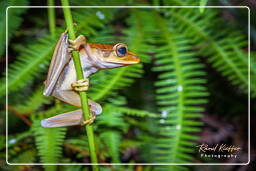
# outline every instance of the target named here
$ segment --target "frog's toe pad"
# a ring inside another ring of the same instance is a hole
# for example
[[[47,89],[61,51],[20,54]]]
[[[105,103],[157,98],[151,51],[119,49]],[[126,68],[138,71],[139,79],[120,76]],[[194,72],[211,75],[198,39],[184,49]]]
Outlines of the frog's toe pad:
[[[68,40],[69,44],[69,48],[73,49],[74,50],[79,50],[80,46],[87,44],[86,43],[86,38],[82,35],[79,36],[75,39],[77,40],[69,40],[71,39]]]
[[[75,50],[79,50],[80,44],[77,44],[76,41],[72,40],[68,40],[69,44],[68,48],[69,46],[68,50],[70,51]]]
[[[87,91],[89,86],[89,80],[87,79],[83,79],[85,80],[79,80],[75,82],[72,83],[71,86],[75,91]]]
[[[93,123],[96,117],[96,114],[92,113],[91,113],[90,117],[86,120],[82,121],[80,125],[83,126],[87,124],[89,124],[89,125]]]

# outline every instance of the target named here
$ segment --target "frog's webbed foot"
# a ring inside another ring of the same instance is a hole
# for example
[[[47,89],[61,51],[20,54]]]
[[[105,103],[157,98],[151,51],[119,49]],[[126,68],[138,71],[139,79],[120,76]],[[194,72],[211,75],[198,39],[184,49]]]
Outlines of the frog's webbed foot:
[[[97,103],[89,99],[88,98],[88,103],[90,107],[90,115],[88,119],[81,122],[80,123],[81,126],[88,124],[92,124],[94,121],[96,117],[96,115],[98,115],[102,113],[102,109],[100,105]]]
[[[88,119],[81,122],[80,125],[83,126],[87,124],[89,124],[89,125],[93,123],[96,117],[96,115],[93,111],[92,113],[91,111],[90,116]]]
[[[79,50],[80,46],[85,45],[86,45],[86,39],[83,35],[79,35],[75,40],[69,40],[69,45],[68,52],[71,52],[73,50]]]
[[[86,78],[82,80],[79,80],[75,82],[72,83],[71,86],[75,91],[87,91],[89,86],[89,80],[90,79]]]

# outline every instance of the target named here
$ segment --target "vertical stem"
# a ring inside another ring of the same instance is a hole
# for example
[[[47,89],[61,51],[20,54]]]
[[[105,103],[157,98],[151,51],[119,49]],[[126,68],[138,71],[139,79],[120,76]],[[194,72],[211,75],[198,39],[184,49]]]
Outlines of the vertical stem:
[[[55,38],[55,28],[56,30],[55,21],[55,13],[54,8],[48,8],[48,15],[49,27],[52,38]],[[52,0],[48,0],[47,2],[48,6],[54,6],[54,1]]]
[[[92,166],[93,170],[94,171],[98,171],[97,160],[97,159],[94,142],[94,138],[93,129],[92,125],[85,125],[88,138],[89,148],[90,152],[91,162],[95,164],[95,165]],[[69,5],[68,0],[61,0],[62,4],[62,6],[66,6],[67,7],[63,7],[63,10],[66,23],[68,30],[69,36],[71,40],[75,40],[76,37],[74,32],[73,25],[72,17],[71,15],[70,8],[68,8]],[[72,53],[75,66],[77,74],[77,79],[79,80],[83,79],[83,73],[81,65],[78,51],[73,51]],[[84,115],[85,120],[89,118],[90,114],[89,113],[88,103],[87,100],[87,96],[86,92],[80,91],[82,92],[79,92],[80,95],[83,112],[83,117]]]

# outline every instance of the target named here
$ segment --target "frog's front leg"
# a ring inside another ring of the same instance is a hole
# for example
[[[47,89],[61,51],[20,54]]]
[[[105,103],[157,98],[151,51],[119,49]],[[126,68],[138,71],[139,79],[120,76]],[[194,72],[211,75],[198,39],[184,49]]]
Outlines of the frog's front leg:
[[[70,52],[74,50],[80,50],[78,49],[82,46],[85,46],[86,44],[86,39],[83,35],[79,35],[75,40],[69,40],[69,47],[68,51]],[[84,80],[79,80],[75,82],[74,82],[71,84],[72,88],[76,91],[87,91],[89,86],[89,79],[87,78],[82,79]]]
[[[83,44],[83,46],[86,45],[87,41],[86,43],[86,39],[83,35],[79,35],[75,40],[70,40],[69,38],[69,52],[71,52],[73,50],[79,50],[79,49]]]
[[[89,87],[89,79],[87,78],[82,79],[84,80],[79,80],[75,82],[71,83],[71,87],[76,91],[87,91]]]

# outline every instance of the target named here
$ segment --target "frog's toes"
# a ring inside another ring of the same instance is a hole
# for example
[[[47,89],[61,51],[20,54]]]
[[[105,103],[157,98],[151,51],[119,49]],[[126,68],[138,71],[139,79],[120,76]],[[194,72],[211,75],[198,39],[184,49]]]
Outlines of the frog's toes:
[[[79,80],[77,81],[72,83],[71,86],[75,91],[87,91],[89,86],[89,81],[87,78],[83,80]]]
[[[77,40],[68,40],[69,42],[69,48],[71,48],[71,50],[79,50],[80,46],[87,44],[86,43],[86,38],[82,35],[79,36],[75,39]]]
[[[75,42],[77,41],[73,40],[68,40],[69,42],[68,51],[70,52],[74,50],[79,50],[80,45]]]
[[[89,124],[89,125],[93,123],[96,117],[96,114],[95,113],[91,113],[89,118],[88,119],[83,121],[80,123],[82,127],[83,126],[87,124]]]

